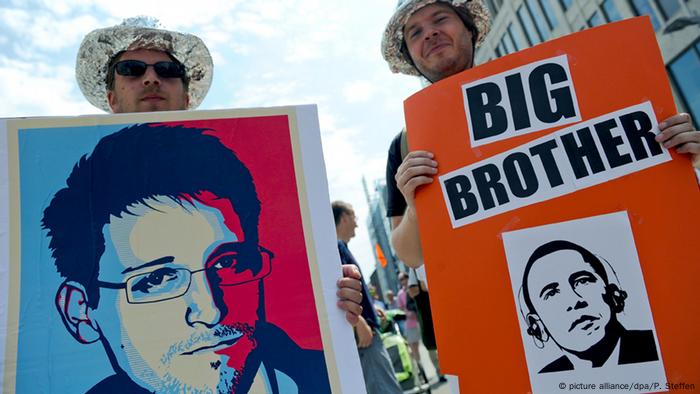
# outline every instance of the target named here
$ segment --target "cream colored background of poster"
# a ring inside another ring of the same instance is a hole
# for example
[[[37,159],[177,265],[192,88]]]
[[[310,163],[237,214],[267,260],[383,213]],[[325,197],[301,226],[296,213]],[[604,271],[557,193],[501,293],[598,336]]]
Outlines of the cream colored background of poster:
[[[302,207],[303,218],[305,219],[305,228],[311,228],[314,237],[307,237],[307,242],[315,242],[306,248],[317,251],[318,260],[311,260],[311,264],[316,266],[312,272],[320,272],[320,278],[314,277],[314,292],[321,291],[324,296],[322,300],[323,304],[318,309],[324,313],[319,316],[321,327],[347,327],[344,314],[336,306],[336,295],[337,287],[334,278],[338,277],[339,258],[334,227],[328,227],[334,221],[330,209],[315,209],[311,213],[308,208],[330,207],[329,202],[328,186],[319,129],[317,110],[316,106],[298,106],[296,110],[296,119],[299,130],[308,130],[299,133],[300,155],[303,171],[299,173],[298,182],[303,182],[306,198]],[[346,335],[333,335],[329,332],[322,330],[324,342],[331,341],[327,357],[328,364],[331,364],[329,357],[333,357],[340,370],[361,371],[361,366],[358,357],[342,357],[341,355],[357,353],[354,336],[349,340]],[[341,392],[346,393],[365,392],[364,379],[350,374],[338,374]],[[332,382],[334,378],[333,373],[339,371],[329,371]],[[322,258],[320,256],[337,256],[332,259]],[[310,223],[306,223],[306,219],[310,219]]]
[[[5,342],[7,331],[7,327],[6,322],[7,318],[8,304],[9,254],[9,204],[7,154],[7,133],[5,120],[0,120],[0,388],[3,388],[5,359]]]
[[[502,233],[502,237],[508,264],[515,306],[526,356],[533,393],[549,393],[558,391],[562,382],[575,383],[579,382],[601,384],[606,382],[619,384],[638,383],[642,378],[645,383],[654,382],[662,384],[666,381],[661,349],[659,345],[639,258],[627,212],[624,211]],[[566,353],[559,349],[552,339],[544,343],[544,349],[535,347],[532,337],[525,332],[527,328],[521,308],[527,308],[518,297],[521,292],[525,264],[536,248],[552,240],[565,240],[578,244],[604,260],[610,283],[615,283],[628,294],[623,311],[617,314],[618,319],[627,330],[653,330],[659,361],[622,365],[617,365],[617,360],[607,360],[612,362],[598,368],[587,368],[579,369],[574,357],[568,355],[576,367],[573,371],[538,373],[541,368]],[[605,390],[605,392],[649,392],[658,390],[637,390],[632,388],[621,390]],[[610,272],[610,266],[615,270]]]
[[[177,111],[153,113],[83,116],[79,117],[23,119],[0,123],[0,137],[4,137],[0,146],[0,197],[5,202],[9,200],[9,215],[3,216],[0,204],[0,242],[10,243],[9,248],[0,249],[0,264],[5,255],[11,255],[3,261],[19,261],[20,240],[13,234],[19,234],[19,192],[16,180],[18,176],[18,130],[22,129],[160,122],[284,115],[288,116],[293,149],[298,193],[315,298],[330,383],[334,393],[356,393],[365,391],[359,360],[351,327],[346,321],[344,313],[336,307],[336,281],[342,275],[332,219],[319,130],[316,105],[305,106],[203,111]],[[16,264],[10,264],[7,276],[8,286],[0,285],[0,291],[9,295],[0,299],[0,305],[7,306],[7,323],[0,326],[0,336],[4,365],[0,382],[4,392],[14,392],[14,381],[19,323],[20,266]],[[6,279],[2,270],[4,266],[0,265],[0,280]],[[2,154],[2,148],[8,148],[6,154]],[[14,174],[8,178],[7,175],[11,170]],[[13,179],[13,185],[8,185],[8,181]],[[1,231],[8,228],[13,231]]]

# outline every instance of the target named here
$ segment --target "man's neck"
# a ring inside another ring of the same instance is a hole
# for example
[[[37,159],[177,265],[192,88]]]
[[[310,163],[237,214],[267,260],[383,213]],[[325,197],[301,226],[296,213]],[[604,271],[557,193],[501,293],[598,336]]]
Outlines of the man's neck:
[[[338,239],[342,241],[346,244],[348,244],[351,238],[350,236],[344,235],[339,232],[340,231],[336,231],[337,239]]]

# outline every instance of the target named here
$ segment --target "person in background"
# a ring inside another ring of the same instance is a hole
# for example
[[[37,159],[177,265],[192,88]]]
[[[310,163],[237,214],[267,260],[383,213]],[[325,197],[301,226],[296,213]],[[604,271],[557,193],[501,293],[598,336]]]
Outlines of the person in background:
[[[355,327],[355,331],[362,370],[368,394],[400,394],[402,391],[396,379],[390,358],[383,345],[379,329],[379,320],[369,294],[369,289],[362,277],[362,313]],[[350,204],[342,201],[333,201],[332,207],[338,241],[338,248],[342,264],[351,264],[360,267],[347,246],[350,239],[354,237],[357,226],[354,210]]]

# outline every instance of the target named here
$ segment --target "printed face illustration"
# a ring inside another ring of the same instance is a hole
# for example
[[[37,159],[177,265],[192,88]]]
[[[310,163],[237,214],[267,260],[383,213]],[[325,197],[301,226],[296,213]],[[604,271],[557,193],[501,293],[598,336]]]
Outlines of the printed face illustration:
[[[269,272],[269,257],[264,253],[252,254],[261,257],[261,270],[242,269],[248,254],[242,252],[245,242],[238,217],[229,204],[215,208],[196,201],[175,201],[163,196],[133,205],[119,217],[113,216],[103,230],[107,248],[100,261],[99,280],[104,283],[125,283],[125,288],[101,288],[98,308],[93,313],[120,366],[139,385],[158,392],[179,392],[195,390],[231,392],[246,367],[246,358],[255,347],[254,332],[258,320],[259,280]],[[261,250],[254,244],[254,251]]]
[[[611,310],[608,304],[604,301],[605,285],[604,281],[582,257],[578,252],[571,250],[559,250],[538,259],[533,265],[527,281],[530,297],[536,313],[549,333],[559,346],[569,351],[584,351],[600,341],[605,336],[605,327],[611,319]]]

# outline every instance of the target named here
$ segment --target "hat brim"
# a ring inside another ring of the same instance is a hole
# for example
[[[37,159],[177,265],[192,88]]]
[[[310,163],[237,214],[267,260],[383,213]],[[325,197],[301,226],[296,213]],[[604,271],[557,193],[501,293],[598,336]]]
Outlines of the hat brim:
[[[387,25],[384,32],[381,47],[383,56],[392,72],[397,73],[401,73],[409,75],[420,76],[421,74],[409,60],[404,55],[401,51],[403,40],[403,28],[410,17],[418,10],[428,5],[438,2],[446,3],[455,8],[467,9],[474,19],[474,23],[478,32],[478,36],[476,44],[478,46],[483,42],[490,29],[490,18],[488,10],[482,0],[452,0],[448,1],[440,0],[409,0],[399,6]]]
[[[142,27],[117,25],[113,27],[94,30],[85,37],[79,49],[76,61],[76,78],[81,91],[87,100],[93,105],[107,112],[111,112],[107,97],[106,79],[109,63],[112,57],[126,50],[145,49],[160,50],[169,53],[184,65],[189,79],[189,109],[193,109],[199,106],[209,90],[213,74],[213,64],[211,56],[205,44],[197,36],[166,30]]]

